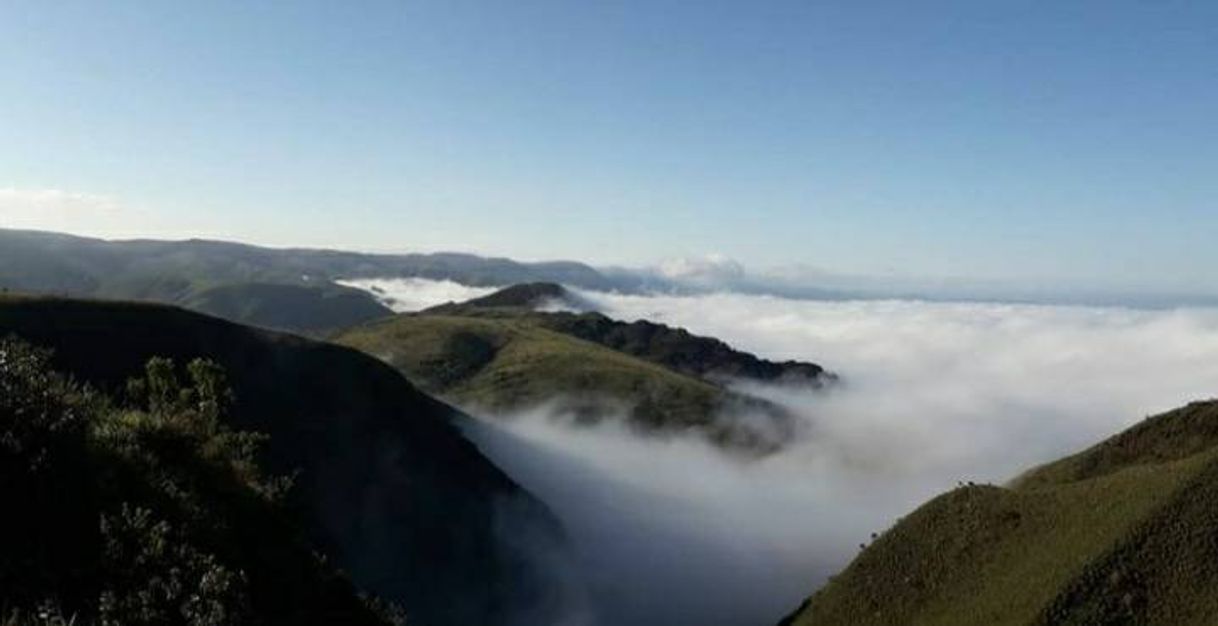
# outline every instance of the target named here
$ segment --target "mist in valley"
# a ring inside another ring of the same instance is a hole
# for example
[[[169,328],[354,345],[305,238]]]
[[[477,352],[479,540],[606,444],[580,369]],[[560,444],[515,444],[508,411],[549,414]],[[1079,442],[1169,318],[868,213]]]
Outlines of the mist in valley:
[[[752,385],[742,390],[789,406],[803,426],[781,452],[754,460],[727,453],[697,436],[644,437],[613,420],[594,427],[576,425],[547,406],[466,424],[466,432],[496,463],[552,507],[566,527],[586,594],[572,624],[774,624],[853,557],[863,543],[927,499],[964,481],[1004,483],[1026,468],[1087,446],[1150,414],[1213,395],[1218,373],[1218,311],[1206,309],[1153,310],[905,301],[810,301],[726,293],[700,296],[632,296],[579,291],[580,296],[611,317],[629,320],[644,318],[715,336],[765,358],[811,360],[842,376],[839,384],[824,392]],[[424,304],[418,294],[398,300]]]

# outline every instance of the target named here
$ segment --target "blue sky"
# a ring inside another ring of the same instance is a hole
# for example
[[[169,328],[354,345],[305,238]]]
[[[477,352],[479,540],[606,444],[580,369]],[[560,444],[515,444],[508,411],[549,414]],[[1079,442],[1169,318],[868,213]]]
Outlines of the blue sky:
[[[805,267],[847,274],[916,276],[1218,293],[1218,28],[1218,2],[545,2],[13,2],[0,6],[0,221],[106,235],[213,236],[279,245],[319,245],[378,250],[460,249],[534,259],[559,257],[633,265],[715,252],[752,267]]]

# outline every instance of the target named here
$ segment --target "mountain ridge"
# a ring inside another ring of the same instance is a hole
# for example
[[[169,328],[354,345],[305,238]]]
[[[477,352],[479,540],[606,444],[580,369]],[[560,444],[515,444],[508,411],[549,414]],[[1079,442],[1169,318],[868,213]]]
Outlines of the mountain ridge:
[[[555,280],[596,289],[610,288],[611,281],[592,267],[571,260],[530,263],[458,253],[371,254],[308,248],[269,248],[240,243],[201,239],[170,241],[143,239],[114,241],[49,232],[0,229],[0,289],[65,296],[148,301],[179,305],[247,324],[318,336],[392,313],[367,293],[336,284],[337,279],[403,277],[454,280],[468,285],[493,286],[540,280]],[[239,289],[270,304],[248,310],[226,304],[211,289]],[[279,303],[282,294],[266,285],[293,286],[299,295]],[[275,309],[294,306],[296,313],[286,321]]]

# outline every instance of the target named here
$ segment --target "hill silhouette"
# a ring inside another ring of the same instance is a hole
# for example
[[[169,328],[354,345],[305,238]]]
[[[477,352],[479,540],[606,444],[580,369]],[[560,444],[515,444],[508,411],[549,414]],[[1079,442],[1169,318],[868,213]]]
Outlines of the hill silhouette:
[[[55,367],[102,390],[117,390],[152,357],[166,357],[181,363],[203,357],[226,369],[236,398],[225,426],[269,435],[261,460],[270,474],[297,476],[292,500],[303,512],[310,541],[360,587],[399,603],[423,624],[492,624],[541,615],[562,599],[549,595],[555,590],[570,589],[574,582],[555,578],[554,558],[562,553],[561,530],[546,508],[522,490],[461,436],[453,422],[459,416],[449,407],[419,392],[393,369],[352,349],[255,329],[171,307],[143,304],[9,296],[0,298],[0,336],[14,334],[33,344],[53,348]]]

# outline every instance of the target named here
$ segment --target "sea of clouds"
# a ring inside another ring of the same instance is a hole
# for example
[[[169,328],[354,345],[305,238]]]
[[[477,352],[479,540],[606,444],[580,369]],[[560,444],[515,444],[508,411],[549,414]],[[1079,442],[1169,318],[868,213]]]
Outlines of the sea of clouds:
[[[385,279],[360,279],[338,280],[338,284],[371,292],[380,302],[397,312],[411,312],[450,302],[459,302],[487,295],[496,291],[497,287],[482,287],[470,286],[449,280],[432,280],[420,278],[389,278]]]
[[[545,408],[468,425],[467,432],[506,471],[554,508],[569,532],[592,598],[583,620],[593,624],[772,624],[847,562],[869,538],[930,497],[962,481],[1005,482],[1027,468],[1089,445],[1149,415],[1218,393],[1218,309],[1159,310],[907,301],[814,301],[725,293],[695,296],[642,296],[581,292],[580,296],[613,318],[654,320],[716,337],[766,358],[812,360],[841,375],[841,384],[826,393],[753,386],[747,390],[790,405],[807,425],[782,453],[751,462],[728,455],[696,438],[644,438],[614,425],[580,429],[549,418]],[[420,292],[397,300],[421,305]]]

